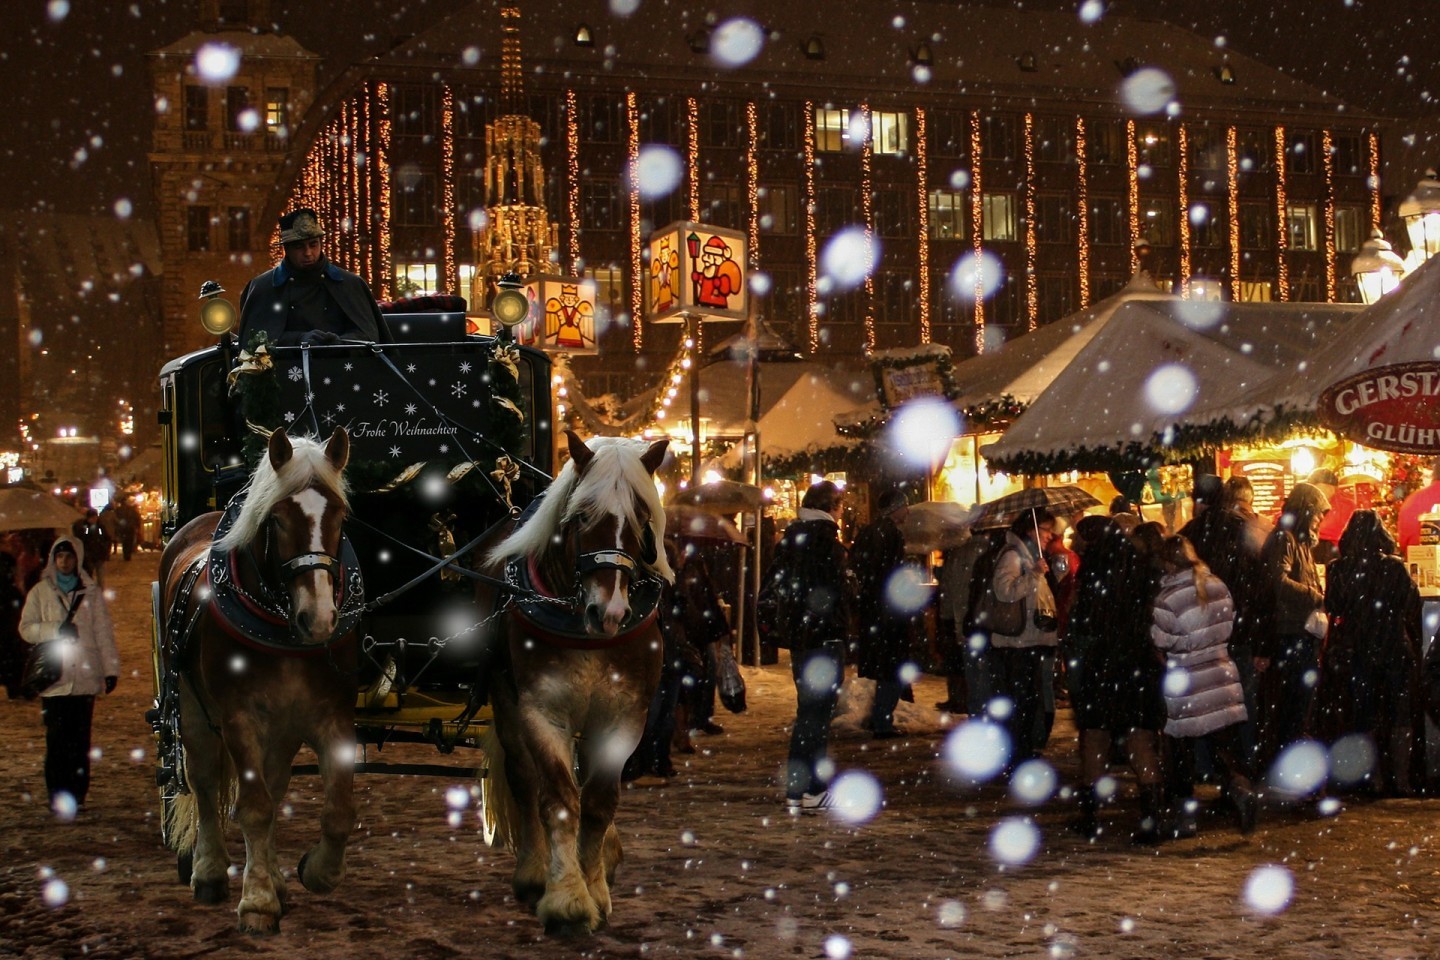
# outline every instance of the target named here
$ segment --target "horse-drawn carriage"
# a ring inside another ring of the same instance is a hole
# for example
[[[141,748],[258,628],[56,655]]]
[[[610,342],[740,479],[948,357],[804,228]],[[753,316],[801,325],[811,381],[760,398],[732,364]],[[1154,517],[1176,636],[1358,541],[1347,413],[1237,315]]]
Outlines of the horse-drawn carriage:
[[[253,343],[240,351],[223,333],[220,345],[172,361],[161,370],[166,550],[153,592],[155,704],[151,712],[167,843],[181,853],[181,873],[200,899],[218,903],[227,893],[222,826],[230,790],[248,842],[241,927],[263,933],[277,928],[286,886],[274,863],[273,816],[302,742],[314,748],[325,789],[321,841],[301,860],[298,876],[310,890],[331,890],[343,872],[343,846],[355,819],[349,789],[354,771],[440,772],[440,767],[351,762],[358,746],[427,741],[446,754],[458,746],[484,747],[491,779],[517,795],[499,809],[500,828],[517,851],[516,890],[552,928],[593,930],[609,912],[608,878],[619,855],[611,819],[618,790],[617,748],[633,748],[659,669],[655,621],[660,577],[673,576],[656,548],[664,519],[651,481],[664,447],[631,441],[570,442],[572,461],[550,489],[553,450],[549,362],[544,354],[499,337],[465,335],[462,313],[390,315],[399,342],[280,347]],[[523,728],[535,709],[545,711],[548,743]],[[595,695],[588,675],[609,680],[622,674],[632,680]],[[549,704],[531,686],[568,690],[568,701]],[[581,739],[559,746],[552,736],[556,720]],[[271,836],[268,854],[250,851],[254,831]],[[569,787],[549,782],[579,764],[580,775]],[[578,843],[578,853],[555,860],[548,850]],[[555,672],[564,684],[535,684]]]

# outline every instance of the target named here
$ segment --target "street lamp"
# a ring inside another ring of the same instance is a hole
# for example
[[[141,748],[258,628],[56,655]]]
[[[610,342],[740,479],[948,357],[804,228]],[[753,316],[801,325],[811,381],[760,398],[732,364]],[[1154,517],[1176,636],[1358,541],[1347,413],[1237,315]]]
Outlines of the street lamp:
[[[1399,284],[1406,271],[1404,262],[1392,249],[1379,230],[1373,230],[1369,240],[1364,242],[1351,264],[1351,273],[1357,282],[1363,302],[1368,305],[1377,302],[1381,297],[1395,289]]]
[[[1412,249],[1412,257],[1416,258],[1417,265],[1440,252],[1440,180],[1435,169],[1430,168],[1409,196],[1399,204],[1398,213],[1405,223]]]

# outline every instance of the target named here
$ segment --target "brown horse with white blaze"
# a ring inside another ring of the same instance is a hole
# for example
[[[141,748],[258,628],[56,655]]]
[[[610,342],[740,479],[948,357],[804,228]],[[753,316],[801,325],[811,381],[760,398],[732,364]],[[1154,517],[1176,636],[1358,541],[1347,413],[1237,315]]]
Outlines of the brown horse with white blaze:
[[[286,796],[294,757],[303,743],[316,752],[324,789],[320,839],[300,861],[298,875],[306,889],[325,894],[336,887],[345,872],[345,847],[356,820],[352,795],[355,751],[356,647],[353,630],[364,588],[341,530],[348,508],[343,472],[349,453],[349,435],[338,428],[327,442],[288,437],[282,429],[270,435],[267,452],[242,496],[228,512],[199,516],[175,534],[162,557],[160,576],[169,625],[160,668],[178,679],[179,732],[189,793],[181,792],[166,812],[171,846],[193,861],[191,884],[196,900],[217,904],[227,899],[230,858],[224,843],[224,823],[232,803],[245,838],[246,862],[238,911],[240,929],[253,933],[276,933],[286,900],[286,881],[278,865],[274,837],[277,804]]]
[[[672,582],[675,576],[658,547],[664,537],[664,512],[653,479],[668,443],[597,437],[588,444],[568,432],[570,459],[531,514],[497,534],[502,539],[486,553],[491,565],[503,568],[513,593],[497,598],[493,589],[481,586],[479,600],[485,611],[506,604],[497,660],[489,679],[495,726],[485,745],[490,761],[484,796],[498,836],[516,851],[513,885],[518,900],[534,907],[548,933],[590,933],[605,923],[612,907],[610,887],[622,850],[614,823],[623,765],[639,741],[659,679],[663,651],[655,614],[661,579]]]

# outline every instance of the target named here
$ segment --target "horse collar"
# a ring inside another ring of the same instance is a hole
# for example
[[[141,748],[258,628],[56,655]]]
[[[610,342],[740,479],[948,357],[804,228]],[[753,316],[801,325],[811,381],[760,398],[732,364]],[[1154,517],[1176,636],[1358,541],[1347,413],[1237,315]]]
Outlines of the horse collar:
[[[327,642],[320,644],[300,644],[295,641],[289,619],[289,612],[274,602],[273,591],[264,582],[258,563],[253,564],[261,581],[263,598],[251,595],[239,582],[239,551],[220,552],[212,548],[205,570],[211,594],[211,609],[216,622],[231,636],[244,645],[269,654],[291,657],[312,657],[323,653],[353,630],[364,608],[364,585],[358,558],[348,537],[342,536],[339,560],[324,555],[308,554],[294,558],[282,567],[283,576],[292,577],[306,569],[324,566],[331,570],[338,614],[336,630]],[[230,501],[214,534],[216,541],[232,528],[243,505],[243,493]],[[324,563],[316,562],[315,557],[323,557]]]
[[[630,589],[631,614],[614,637],[597,637],[584,630],[583,615],[576,602],[556,598],[543,582],[533,560],[525,557],[512,557],[506,564],[506,579],[513,589],[509,615],[527,635],[554,647],[576,650],[598,650],[620,646],[637,637],[656,621],[661,593],[661,581],[653,576],[633,579]]]

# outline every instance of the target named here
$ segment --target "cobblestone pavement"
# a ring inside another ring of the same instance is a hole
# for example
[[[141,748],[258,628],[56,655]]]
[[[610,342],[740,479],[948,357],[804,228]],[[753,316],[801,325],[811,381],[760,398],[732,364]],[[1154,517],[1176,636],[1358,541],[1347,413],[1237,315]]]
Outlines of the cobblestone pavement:
[[[448,825],[445,791],[460,778],[363,776],[356,787],[361,821],[350,846],[350,872],[340,890],[322,898],[291,884],[291,908],[277,937],[255,941],[236,932],[234,906],[200,907],[175,880],[175,860],[159,843],[150,736],[142,717],[150,696],[148,596],[157,555],[144,553],[132,563],[110,565],[125,673],[117,694],[97,704],[95,783],[88,808],[74,823],[59,823],[43,808],[43,732],[34,702],[0,702],[0,786],[0,955],[34,957],[447,957],[1058,958],[1440,958],[1434,920],[1440,902],[1440,802],[1428,799],[1349,803],[1337,817],[1320,818],[1312,807],[1266,807],[1256,834],[1241,838],[1221,814],[1202,816],[1200,837],[1145,850],[1127,842],[1134,802],[1123,799],[1105,813],[1111,830],[1092,846],[1063,830],[1070,813],[1059,800],[1028,809],[995,784],[967,792],[954,786],[942,762],[947,726],[930,706],[943,696],[942,683],[925,677],[899,715],[904,738],[874,742],[859,730],[854,701],[838,721],[834,753],[839,770],[873,775],[885,806],[867,823],[783,812],[777,783],[794,697],[787,667],[746,668],[750,711],[721,717],[725,734],[699,738],[676,779],[634,784],[623,794],[619,822],[626,848],[610,928],[582,941],[550,942],[509,894],[510,854],[484,847],[473,811],[457,829]],[[282,863],[292,865],[317,832],[316,778],[296,777],[278,835]],[[1073,772],[1074,738],[1062,718],[1047,754],[1064,780]],[[473,764],[477,758],[410,747],[385,751],[385,758]],[[1017,856],[1029,836],[1024,817],[1038,829],[1038,848],[1028,859]],[[1263,912],[1278,897],[1288,879],[1292,892],[1283,910]],[[242,856],[238,831],[232,830],[231,855]]]

